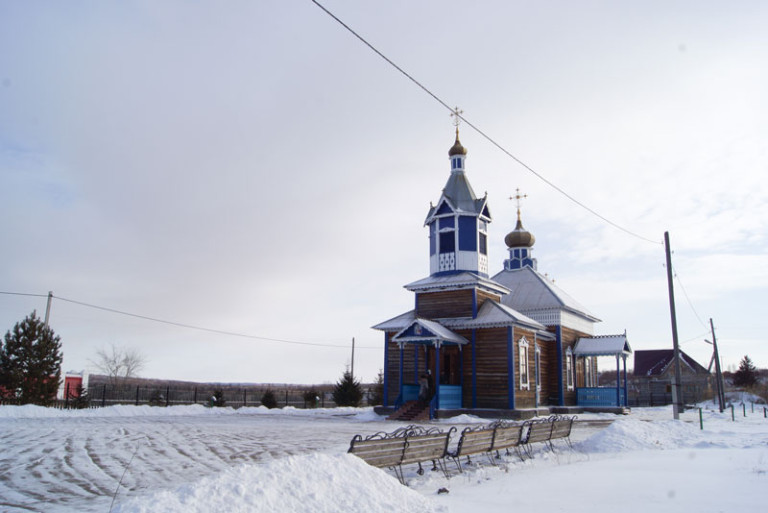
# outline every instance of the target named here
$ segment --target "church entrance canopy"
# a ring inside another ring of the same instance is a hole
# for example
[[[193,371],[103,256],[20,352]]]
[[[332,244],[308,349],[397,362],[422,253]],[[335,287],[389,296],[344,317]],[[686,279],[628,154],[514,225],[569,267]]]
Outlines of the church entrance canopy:
[[[615,407],[627,406],[627,382],[626,359],[632,352],[625,334],[617,335],[590,337],[584,337],[577,340],[573,352],[574,357],[586,359],[591,357],[606,356],[612,356],[616,358],[616,388],[610,387],[588,386],[592,384],[587,382],[587,386],[577,388],[577,402],[578,406]],[[620,364],[623,360],[623,388],[621,384],[621,371]]]
[[[396,406],[418,398],[419,394],[419,385],[405,383],[404,374],[404,348],[408,345],[423,346],[424,358],[421,366],[418,361],[418,356],[420,348],[413,353],[416,359],[413,363],[415,374],[414,381],[418,381],[418,374],[434,372],[433,384],[434,388],[431,403],[431,414],[434,409],[455,409],[461,407],[462,402],[461,383],[451,383],[450,376],[457,376],[461,379],[461,359],[457,357],[462,347],[470,342],[466,339],[435,321],[417,318],[392,337],[392,341],[396,343],[400,349],[399,370],[400,396],[396,402]],[[446,354],[441,357],[441,349]]]

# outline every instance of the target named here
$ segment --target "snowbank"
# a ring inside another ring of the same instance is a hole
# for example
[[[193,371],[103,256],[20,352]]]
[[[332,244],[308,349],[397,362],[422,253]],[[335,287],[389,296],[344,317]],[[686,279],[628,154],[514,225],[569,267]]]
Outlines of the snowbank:
[[[173,491],[164,491],[129,500],[112,511],[122,513],[147,513],[151,512],[178,513],[210,512],[251,513],[283,511],[317,513],[345,511],[419,513],[448,511],[421,494],[402,485],[388,473],[370,466],[358,458],[349,454],[329,455],[317,453],[274,460],[262,466],[244,465],[198,481]]]

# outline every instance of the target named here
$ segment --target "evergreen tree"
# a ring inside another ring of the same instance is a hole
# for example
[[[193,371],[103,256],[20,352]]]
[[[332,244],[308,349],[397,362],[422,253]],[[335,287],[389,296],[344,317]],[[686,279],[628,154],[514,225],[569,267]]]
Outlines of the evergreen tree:
[[[363,397],[363,392],[359,382],[355,381],[350,371],[346,370],[343,375],[341,380],[336,385],[333,392],[333,399],[337,406],[359,406]]]
[[[382,405],[383,403],[384,382],[383,375],[383,370],[380,370],[378,374],[375,382],[369,392],[368,403],[371,405]]]
[[[61,365],[62,359],[60,337],[56,335],[50,327],[46,327],[33,310],[31,315],[15,325],[12,331],[7,332],[3,343],[0,347],[0,384],[6,395],[18,400],[20,404],[29,404],[48,405],[55,400],[58,390],[61,377]]]
[[[274,393],[271,389],[267,389],[264,393],[261,398],[261,404],[266,407],[270,409],[277,407],[277,402],[276,397]]]
[[[738,370],[734,373],[733,380],[733,386],[749,388],[757,384],[757,370],[749,357],[746,354],[741,361]]]

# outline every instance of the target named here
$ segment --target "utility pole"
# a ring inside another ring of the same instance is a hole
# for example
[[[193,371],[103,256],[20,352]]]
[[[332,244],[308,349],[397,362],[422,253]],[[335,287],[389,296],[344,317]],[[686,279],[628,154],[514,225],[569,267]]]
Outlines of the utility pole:
[[[669,239],[669,233],[665,231],[664,235],[667,273],[672,333],[673,337],[674,357],[674,380],[672,384],[673,418],[678,421],[681,408],[682,396],[680,388],[681,386],[681,372],[679,348],[674,295],[672,266],[671,259],[671,253]]]
[[[53,295],[52,291],[49,291],[48,295],[46,311],[44,322],[44,327],[47,328],[49,323],[49,319],[51,306]]]
[[[355,344],[355,340],[353,336],[352,341],[352,345],[351,364],[351,376],[354,381],[354,356]]]
[[[718,395],[719,409],[722,414],[725,408],[724,387],[724,383],[720,363],[719,353],[718,350],[713,322],[712,318],[710,318],[710,324],[713,341],[716,376]]]

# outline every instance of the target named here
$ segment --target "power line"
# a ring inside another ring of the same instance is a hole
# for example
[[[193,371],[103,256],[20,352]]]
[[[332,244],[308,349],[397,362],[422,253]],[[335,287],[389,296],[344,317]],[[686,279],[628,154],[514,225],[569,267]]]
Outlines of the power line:
[[[702,326],[707,327],[707,326],[703,321],[699,315],[692,302],[683,284],[675,267],[673,266],[672,271],[673,269],[674,275],[678,282],[691,309],[698,320]]]
[[[638,234],[612,221],[578,200],[546,178],[513,154],[491,137],[464,117],[461,113],[457,112],[438,96],[408,73],[385,55],[354,30],[316,0],[310,0],[317,6],[342,26],[370,49],[445,108],[454,114],[485,139],[536,177],[574,203],[606,223],[627,234],[650,243],[662,245],[662,242],[654,240]]]
[[[230,336],[281,343],[310,346],[341,348],[348,349],[348,345],[318,343],[266,337],[210,328],[172,321],[162,319],[123,311],[107,307],[101,306],[63,297],[52,295],[55,299],[85,307],[154,322],[189,329]],[[48,294],[35,294],[11,292],[4,292],[0,291],[0,294],[36,297],[48,297]],[[367,349],[381,349],[380,347],[366,346],[357,346],[358,348]]]
[[[0,294],[7,295],[21,296],[34,297],[48,297],[48,295],[46,294],[42,294],[24,293],[16,292],[0,291]]]

